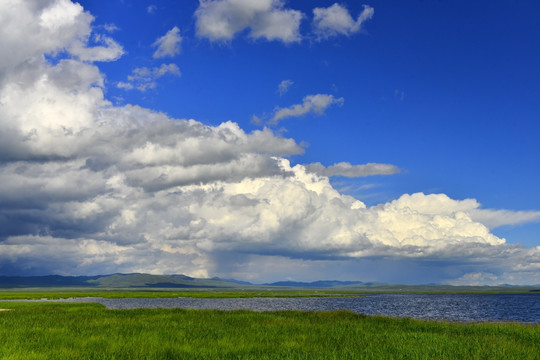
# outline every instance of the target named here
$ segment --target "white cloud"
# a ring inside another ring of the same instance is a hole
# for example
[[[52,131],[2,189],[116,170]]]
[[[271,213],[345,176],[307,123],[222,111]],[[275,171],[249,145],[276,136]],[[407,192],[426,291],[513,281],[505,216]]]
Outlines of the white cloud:
[[[282,0],[261,0],[257,1],[245,0],[201,0],[199,8],[195,11],[197,33],[198,37],[205,37],[212,41],[230,41],[238,33],[250,28],[249,36],[253,38],[263,38],[270,41],[277,40],[287,43],[300,41],[299,27],[303,14],[298,10],[285,9]]]
[[[500,266],[489,271],[476,271],[468,272],[457,278],[448,280],[447,283],[451,285],[471,285],[475,286],[484,285],[489,285],[494,286],[511,284],[532,285],[540,285],[540,251],[540,247],[530,249],[518,248],[510,255],[503,259],[498,258],[496,255],[494,261],[501,261]]]
[[[103,45],[91,47],[87,47],[83,42],[77,42],[72,45],[69,52],[83,61],[114,61],[120,58],[124,53],[122,47],[112,39],[106,36],[99,35],[95,35],[94,40],[95,42]]]
[[[324,94],[318,94],[314,95],[308,95],[303,98],[302,104],[296,104],[286,108],[276,108],[273,116],[270,120],[270,124],[275,124],[284,119],[290,117],[298,117],[310,113],[323,114],[328,107],[334,104],[341,106],[344,102],[344,98],[336,98],[332,95]]]
[[[12,67],[23,63],[38,62],[43,54],[55,55],[63,51],[74,51],[73,55],[85,61],[112,60],[120,56],[123,50],[118,44],[106,37],[98,37],[97,40],[107,46],[90,47],[82,48],[87,41],[90,33],[90,26],[94,18],[79,5],[66,0],[32,0],[27,1],[7,1],[0,2],[0,21],[3,31],[0,35],[0,48],[4,49],[0,66],[0,78],[11,72]]]
[[[143,92],[149,89],[153,89],[157,87],[157,83],[156,80],[166,75],[170,75],[180,77],[181,75],[179,68],[176,64],[170,63],[172,64],[163,64],[159,67],[149,68],[145,67],[135,68],[130,76],[129,74],[128,77],[127,82],[119,82],[115,85],[119,88],[126,90],[136,89]]]
[[[180,53],[180,44],[182,40],[182,37],[179,32],[179,29],[175,26],[170,30],[163,36],[159,38],[154,42],[153,46],[157,48],[153,55],[153,58],[163,58],[169,56],[173,56]]]
[[[88,34],[93,17],[89,14],[84,12],[82,6],[66,1],[39,1],[23,1],[10,2],[4,1],[0,3],[0,21],[3,31],[0,36],[0,46],[3,50],[0,65],[0,75],[8,73],[8,69],[25,61],[36,59],[43,54],[53,54],[58,53]],[[59,21],[54,20],[61,17]]]
[[[482,223],[490,229],[507,225],[516,225],[534,222],[540,222],[540,211],[519,211],[486,209],[482,209],[481,204],[474,199],[454,200],[443,194],[437,194],[425,195],[415,194],[404,196],[400,199],[400,203],[404,206],[413,207],[419,211],[432,214],[437,214],[453,209],[456,211],[461,211],[466,213],[475,221]]]
[[[253,124],[257,125],[261,125],[263,122],[263,120],[259,117],[256,115],[252,115],[251,122]]]
[[[506,210],[484,209],[472,209],[470,212],[472,218],[476,221],[478,221],[484,224],[490,228],[494,228],[507,225],[518,225],[533,222],[540,222],[540,211],[516,211]]]
[[[374,10],[372,7],[365,5],[363,11],[358,16],[356,20],[353,19],[346,8],[336,3],[327,8],[315,8],[313,11],[314,15],[313,26],[315,34],[317,35],[320,40],[339,35],[344,35],[348,36],[361,30],[364,22],[372,18],[374,14]]]
[[[443,194],[406,194],[394,201],[370,207],[352,197],[341,194],[330,184],[328,177],[315,174],[301,165],[291,166],[286,156],[304,151],[294,140],[284,138],[266,128],[248,134],[232,121],[211,127],[191,119],[176,119],[136,106],[114,106],[104,98],[104,78],[96,66],[82,60],[72,45],[73,37],[60,35],[47,45],[35,41],[53,30],[32,28],[34,20],[51,7],[59,14],[78,14],[90,24],[90,17],[77,5],[64,1],[52,2],[14,2],[15,16],[29,19],[20,22],[0,21],[0,44],[8,46],[9,62],[3,62],[0,83],[0,264],[0,273],[27,274],[36,273],[87,274],[123,272],[178,273],[199,276],[212,275],[229,267],[229,273],[238,273],[246,262],[259,278],[273,259],[307,273],[312,269],[337,262],[380,261],[387,265],[402,261],[439,264],[458,276],[480,271],[522,281],[527,273],[539,276],[539,248],[529,249],[509,244],[491,233],[486,225],[474,219],[480,206],[475,199],[454,200]],[[279,119],[311,112],[322,113],[331,104],[344,102],[329,95],[319,94],[304,98],[303,104],[275,111]],[[134,86],[176,72],[174,63],[155,68],[138,68],[129,80]],[[537,219],[537,214],[512,213],[487,210],[484,220],[515,214],[515,223]],[[337,173],[385,170],[368,164],[365,168],[338,164],[325,170]],[[47,61],[43,54],[67,50],[66,58],[54,64]],[[81,24],[63,19],[58,28],[81,31]],[[87,27],[76,39],[90,39],[91,28]],[[28,34],[30,43],[25,42],[25,25],[38,33]],[[258,268],[254,261],[263,258],[266,265]]]
[[[149,5],[146,10],[147,10],[147,13],[151,14],[155,13],[156,9],[157,11],[157,6],[155,5]]]
[[[119,30],[119,28],[114,24],[107,24],[103,25],[103,27],[108,33],[112,33]]]
[[[388,164],[371,163],[360,165],[352,165],[347,162],[341,162],[325,168],[320,162],[305,165],[307,170],[322,176],[329,176],[362,177],[376,175],[392,175],[400,172],[400,169],[394,165]]]
[[[121,82],[117,82],[116,86],[121,89],[126,90],[130,90],[134,89],[134,85],[132,83],[128,82],[124,82],[120,81]]]
[[[470,286],[493,285],[500,285],[504,283],[501,281],[500,277],[492,273],[479,272],[469,273],[464,275],[457,279],[451,280],[446,283],[456,286]]]
[[[294,83],[292,80],[288,79],[280,82],[280,83],[278,86],[278,92],[280,96],[282,96],[286,93],[288,92],[289,87],[293,85]]]

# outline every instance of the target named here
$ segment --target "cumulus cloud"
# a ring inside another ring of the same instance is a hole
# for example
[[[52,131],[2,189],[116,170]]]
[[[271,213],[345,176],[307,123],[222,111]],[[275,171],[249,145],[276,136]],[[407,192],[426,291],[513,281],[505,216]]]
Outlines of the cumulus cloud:
[[[180,53],[180,44],[182,40],[179,29],[175,26],[170,30],[163,36],[159,38],[154,42],[153,46],[157,48],[153,55],[153,58],[163,58],[169,56],[173,56]]]
[[[166,75],[181,76],[180,70],[176,64],[172,63],[170,64],[163,64],[159,67],[150,68],[146,67],[135,68],[130,76],[129,74],[128,77],[127,82],[119,82],[115,85],[119,88],[126,90],[136,89],[143,92],[149,89],[153,89],[157,87],[157,83],[156,80]]]
[[[531,249],[519,248],[515,248],[512,254],[501,259],[494,253],[494,259],[501,261],[501,265],[490,271],[482,271],[482,270],[467,272],[463,275],[455,279],[448,280],[446,283],[453,285],[471,285],[475,286],[484,285],[490,285],[495,286],[500,285],[517,284],[540,285],[540,252],[540,247],[536,247]]]
[[[344,101],[344,97],[337,98],[332,95],[324,94],[318,94],[314,95],[308,95],[304,97],[301,104],[296,104],[286,108],[275,108],[274,114],[270,120],[270,124],[276,124],[283,119],[291,117],[299,117],[309,113],[322,114],[325,112],[328,107],[335,104],[339,106],[343,105]]]
[[[286,93],[288,92],[289,87],[293,85],[295,83],[291,80],[287,79],[280,82],[280,83],[278,86],[278,92],[280,96],[282,96]]]
[[[249,36],[256,39],[263,38],[269,41],[278,40],[287,43],[297,42],[301,40],[299,29],[303,15],[300,11],[284,8],[283,2],[279,0],[261,0],[257,1],[243,0],[202,0],[195,13],[196,21],[196,29],[198,37],[205,37],[212,41],[230,41],[237,34],[249,28]]]
[[[352,165],[347,162],[341,162],[325,168],[320,162],[305,165],[307,170],[322,176],[329,176],[362,177],[376,175],[392,175],[400,172],[400,169],[394,165],[388,164],[371,163],[360,165]]]
[[[474,220],[482,210],[475,199],[454,200],[443,194],[406,194],[394,201],[370,207],[352,197],[341,194],[331,185],[327,176],[320,176],[304,165],[291,166],[286,157],[304,151],[293,139],[284,138],[267,128],[247,133],[232,121],[212,127],[192,119],[172,119],[163,114],[136,106],[113,106],[104,96],[103,76],[94,64],[83,60],[70,44],[78,40],[90,48],[91,17],[77,5],[67,1],[36,1],[12,2],[14,14],[29,21],[0,21],[0,44],[6,45],[9,61],[3,62],[0,80],[0,250],[0,274],[99,274],[117,272],[181,273],[196,276],[241,273],[242,266],[262,273],[275,260],[294,269],[312,269],[338,262],[381,261],[385,264],[407,261],[444,264],[458,277],[479,271],[524,280],[526,274],[539,274],[539,248],[532,249],[506,244],[505,240],[492,234],[482,221],[502,215],[491,210],[484,211],[485,219]],[[328,95],[311,95],[300,105],[286,109],[281,118],[312,112],[323,112],[330,104],[344,101]],[[58,37],[48,40],[51,28],[31,25],[36,32],[26,35],[23,27],[51,12],[88,22],[81,28],[81,22],[62,20]],[[337,164],[321,171],[358,173],[383,170],[367,163],[365,168]],[[144,77],[154,78],[169,73],[172,67],[166,67],[134,71],[133,83]],[[531,221],[538,215],[516,212],[514,222]],[[49,62],[43,55],[63,52],[67,52],[61,61]],[[15,27],[5,32],[5,26]]]
[[[361,30],[364,22],[372,18],[374,14],[374,10],[372,7],[365,5],[363,11],[358,16],[356,20],[354,20],[347,9],[343,6],[336,3],[327,8],[316,8],[312,11],[314,15],[313,24],[314,31],[320,40],[339,35],[344,35],[348,36]]]
[[[467,213],[473,220],[481,223],[490,228],[494,228],[506,225],[516,225],[520,224],[540,221],[540,211],[517,211],[505,210],[483,209],[478,201],[474,199],[454,200],[443,194],[423,196],[416,195],[404,196],[400,200],[406,206],[413,206],[420,211],[432,214],[438,214],[446,211],[451,208]]]
[[[5,76],[12,67],[38,60],[44,54],[54,55],[64,51],[71,51],[73,56],[85,61],[108,61],[116,59],[123,53],[122,47],[108,37],[95,34],[94,40],[103,45],[94,47],[88,45],[91,24],[94,18],[79,5],[68,0],[45,0],[41,1],[19,1],[1,2],[0,7],[0,20],[3,31],[0,37],[0,46],[3,50],[0,65],[0,76]]]
[[[476,208],[470,211],[472,218],[484,224],[490,228],[494,228],[507,225],[518,225],[533,222],[540,222],[540,211],[514,211],[506,210],[484,209]]]

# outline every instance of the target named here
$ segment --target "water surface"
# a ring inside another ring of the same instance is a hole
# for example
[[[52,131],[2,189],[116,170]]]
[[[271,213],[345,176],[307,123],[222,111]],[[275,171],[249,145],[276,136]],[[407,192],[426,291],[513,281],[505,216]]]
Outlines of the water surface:
[[[120,299],[90,298],[65,299],[60,301],[73,302],[98,302],[110,309],[160,308],[179,308],[233,310],[242,309],[258,311],[269,311],[290,310],[313,311],[348,310],[362,314],[425,319],[460,321],[511,321],[533,323],[540,323],[540,294],[368,294],[364,297],[326,297],[272,298],[215,298],[211,299],[191,298],[124,298]]]

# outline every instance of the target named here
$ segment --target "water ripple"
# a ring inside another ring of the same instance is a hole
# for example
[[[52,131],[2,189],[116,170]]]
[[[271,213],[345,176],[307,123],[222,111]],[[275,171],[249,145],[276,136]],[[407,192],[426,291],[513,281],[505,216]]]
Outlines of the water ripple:
[[[191,298],[126,298],[118,299],[96,298],[80,298],[59,300],[66,302],[98,302],[110,309],[159,308],[178,308],[232,310],[273,311],[288,310],[313,311],[347,310],[368,315],[383,315],[397,317],[408,317],[422,319],[461,321],[512,321],[530,323],[540,323],[540,294],[368,294],[364,297],[347,297],[269,298],[215,298],[211,299]]]

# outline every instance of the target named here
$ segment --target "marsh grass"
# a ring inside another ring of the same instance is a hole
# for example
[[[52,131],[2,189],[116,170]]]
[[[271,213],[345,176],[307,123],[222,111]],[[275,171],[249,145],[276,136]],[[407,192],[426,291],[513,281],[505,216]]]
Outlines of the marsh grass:
[[[347,293],[342,292],[320,291],[284,290],[285,291],[267,290],[236,290],[230,291],[205,289],[196,291],[148,290],[128,290],[124,291],[115,289],[111,290],[98,290],[92,291],[84,290],[80,291],[66,290],[54,291],[45,289],[40,291],[32,290],[23,291],[17,290],[6,290],[0,291],[0,300],[20,300],[59,299],[89,297],[116,298],[175,298],[179,297],[202,298],[242,298],[265,297],[351,297],[365,296],[363,294],[351,292]]]
[[[16,303],[0,303],[0,308],[13,310],[0,313],[0,359],[247,359],[451,359],[538,359],[540,352],[540,326],[506,323],[461,324],[446,322],[436,322],[361,315],[346,311],[332,312],[301,312],[297,311],[269,312],[163,309],[109,310],[98,304]]]

